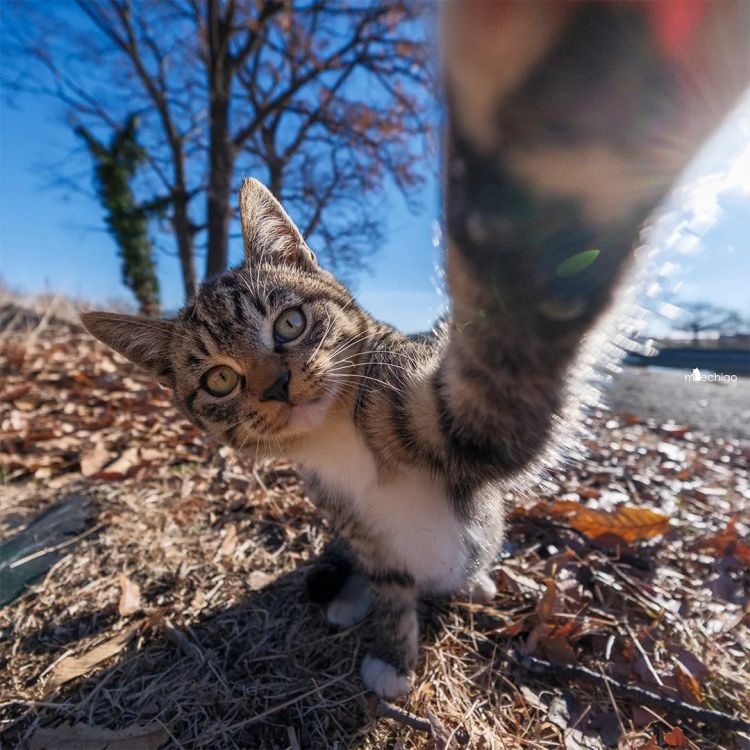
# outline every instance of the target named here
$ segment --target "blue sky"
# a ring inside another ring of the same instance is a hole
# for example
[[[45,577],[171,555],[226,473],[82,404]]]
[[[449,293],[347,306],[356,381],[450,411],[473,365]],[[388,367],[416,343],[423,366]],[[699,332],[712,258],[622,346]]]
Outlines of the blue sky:
[[[20,97],[13,108],[3,99],[0,120],[0,277],[9,288],[25,292],[57,291],[100,305],[131,298],[120,280],[119,262],[113,242],[105,232],[100,205],[82,195],[54,187],[55,171],[49,165],[71,157],[76,144],[65,122],[62,107],[52,99]],[[655,240],[666,248],[663,286],[669,292],[677,291],[675,300],[705,300],[735,309],[750,318],[750,97],[706,148],[690,174],[698,189],[677,199],[672,215],[664,221]],[[388,238],[381,252],[372,259],[372,271],[361,275],[353,286],[364,306],[377,316],[410,331],[427,329],[444,307],[438,278],[441,252],[434,240],[438,218],[438,186],[430,181],[421,193],[422,210],[412,215],[396,191],[383,208]],[[177,258],[159,252],[158,265],[165,309],[180,306],[181,290]],[[238,261],[241,251],[239,239],[233,240],[229,258]],[[82,160],[83,188],[90,189],[90,173]]]

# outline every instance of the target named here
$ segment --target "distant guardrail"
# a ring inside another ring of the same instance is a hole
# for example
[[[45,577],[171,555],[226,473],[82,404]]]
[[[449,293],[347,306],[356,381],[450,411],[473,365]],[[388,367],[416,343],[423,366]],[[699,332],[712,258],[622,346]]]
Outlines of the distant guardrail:
[[[637,366],[652,366],[681,369],[688,373],[696,368],[710,372],[750,377],[750,349],[706,349],[694,347],[684,348],[666,348],[659,351],[657,355],[651,357],[635,354],[628,354],[625,359],[625,364]]]

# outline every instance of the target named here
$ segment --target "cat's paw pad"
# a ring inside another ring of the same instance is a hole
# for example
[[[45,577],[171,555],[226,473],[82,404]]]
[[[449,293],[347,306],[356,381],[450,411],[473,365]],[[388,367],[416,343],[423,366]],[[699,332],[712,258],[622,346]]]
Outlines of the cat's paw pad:
[[[326,606],[325,615],[329,623],[338,627],[350,627],[363,619],[371,609],[373,601],[369,586],[364,578],[356,574],[350,576],[339,594]]]
[[[407,694],[411,689],[412,685],[411,678],[407,675],[398,671],[394,666],[374,656],[367,655],[362,662],[361,673],[365,687],[377,694],[380,698],[389,699],[394,699]]]

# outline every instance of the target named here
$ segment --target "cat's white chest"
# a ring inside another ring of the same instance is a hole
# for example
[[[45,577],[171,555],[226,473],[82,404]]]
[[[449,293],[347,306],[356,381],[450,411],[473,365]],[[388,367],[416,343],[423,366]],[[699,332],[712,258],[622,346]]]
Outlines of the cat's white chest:
[[[375,462],[366,444],[352,426],[344,425],[319,436],[315,443],[304,447],[296,458],[319,475],[326,485],[337,490],[352,503],[357,515],[388,548],[386,557],[394,568],[408,571],[422,589],[453,591],[463,585],[467,559],[463,527],[451,512],[443,487],[426,473],[407,466],[401,467],[394,478],[383,483],[379,482]]]

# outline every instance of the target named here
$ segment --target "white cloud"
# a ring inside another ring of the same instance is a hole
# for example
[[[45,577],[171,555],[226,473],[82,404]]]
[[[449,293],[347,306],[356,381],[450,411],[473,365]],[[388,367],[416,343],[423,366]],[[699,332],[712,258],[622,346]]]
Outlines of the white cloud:
[[[685,255],[692,255],[704,249],[703,237],[723,217],[722,197],[730,193],[750,199],[750,143],[746,137],[738,138],[750,121],[750,97],[711,142],[709,148],[702,153],[681,184],[669,199],[664,213],[649,232],[648,240],[653,246]]]

